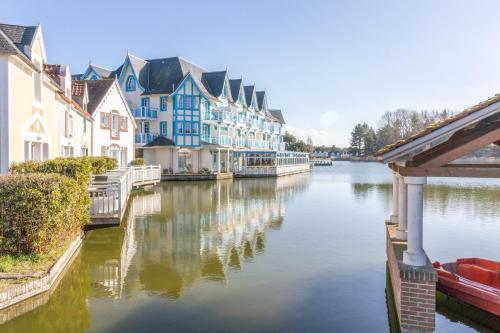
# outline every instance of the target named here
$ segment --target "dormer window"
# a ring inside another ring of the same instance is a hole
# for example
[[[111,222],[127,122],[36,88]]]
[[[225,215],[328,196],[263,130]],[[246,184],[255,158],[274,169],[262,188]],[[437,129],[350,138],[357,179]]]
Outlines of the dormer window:
[[[133,75],[129,75],[126,80],[126,91],[135,91],[136,89],[136,81],[134,76]]]

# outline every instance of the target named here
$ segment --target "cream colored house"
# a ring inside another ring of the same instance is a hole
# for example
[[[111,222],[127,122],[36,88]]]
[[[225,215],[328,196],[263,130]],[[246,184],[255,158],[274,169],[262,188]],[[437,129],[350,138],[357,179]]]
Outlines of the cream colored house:
[[[29,160],[44,160],[60,156],[78,156],[91,154],[91,133],[90,129],[92,120],[87,111],[71,99],[71,75],[67,67],[59,65],[47,65],[47,60],[42,29],[40,25],[36,26],[25,26],[5,24],[0,24],[0,173],[7,173],[10,163]]]

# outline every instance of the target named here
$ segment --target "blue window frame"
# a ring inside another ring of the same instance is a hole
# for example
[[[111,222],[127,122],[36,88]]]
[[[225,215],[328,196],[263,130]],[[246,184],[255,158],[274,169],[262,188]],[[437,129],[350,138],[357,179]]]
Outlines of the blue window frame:
[[[133,75],[129,75],[126,80],[126,91],[135,91],[136,89],[136,81],[134,76]]]
[[[141,99],[141,106],[145,108],[149,107],[150,105],[150,99],[149,97],[145,97]]]
[[[197,122],[193,122],[192,125],[192,134],[194,135],[198,135],[199,131],[199,123]]]
[[[167,100],[167,96],[161,96],[160,99],[160,111],[167,111],[167,107],[168,105]]]
[[[165,136],[167,136],[167,121],[160,121],[160,135]]]

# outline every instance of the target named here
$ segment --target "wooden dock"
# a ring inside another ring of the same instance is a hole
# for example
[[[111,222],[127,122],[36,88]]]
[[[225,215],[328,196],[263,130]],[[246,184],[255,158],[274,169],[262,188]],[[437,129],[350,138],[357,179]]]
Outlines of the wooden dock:
[[[90,209],[91,225],[119,225],[122,218],[125,212],[130,194],[133,188],[151,185],[154,185],[160,181],[161,177],[161,166],[142,166],[140,167],[135,167],[119,168],[111,170],[101,175],[92,175],[88,191],[91,201]]]

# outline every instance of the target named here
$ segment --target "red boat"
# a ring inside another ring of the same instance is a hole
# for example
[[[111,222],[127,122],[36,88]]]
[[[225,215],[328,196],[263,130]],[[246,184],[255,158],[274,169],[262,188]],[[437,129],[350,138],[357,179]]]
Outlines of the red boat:
[[[437,289],[449,295],[462,300],[465,302],[490,313],[500,316],[500,263],[495,261],[478,258],[468,258],[464,259],[457,259],[455,263],[449,263],[441,264],[436,261],[433,265],[438,274],[438,278]]]

